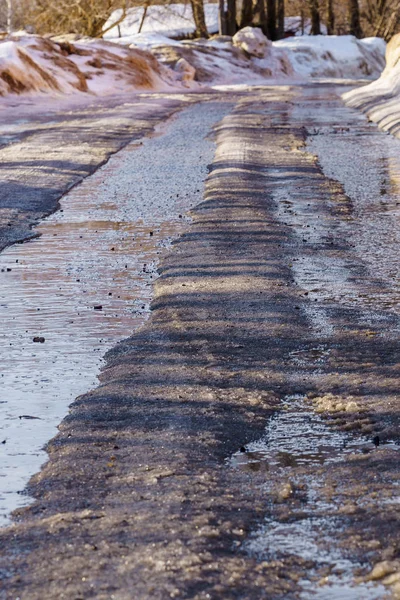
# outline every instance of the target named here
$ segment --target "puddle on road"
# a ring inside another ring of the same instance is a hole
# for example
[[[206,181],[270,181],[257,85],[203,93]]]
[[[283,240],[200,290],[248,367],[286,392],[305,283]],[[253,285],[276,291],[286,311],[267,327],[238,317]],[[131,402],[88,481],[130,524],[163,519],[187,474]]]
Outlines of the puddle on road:
[[[57,433],[57,426],[66,414],[68,405],[79,395],[96,385],[103,354],[119,340],[128,336],[145,321],[152,292],[152,285],[161,253],[188,225],[187,211],[202,200],[204,180],[207,174],[206,165],[213,160],[214,144],[206,136],[213,125],[223,118],[230,108],[229,104],[210,103],[187,108],[170,122],[164,134],[133,143],[110,159],[108,163],[63,198],[60,211],[49,217],[36,230],[42,237],[26,243],[8,248],[0,256],[0,320],[2,325],[0,361],[0,524],[7,524],[10,511],[29,502],[21,492],[30,478],[47,458],[42,446]],[[34,338],[45,339],[34,343]]]
[[[260,440],[250,443],[233,455],[227,462],[231,467],[254,471],[265,472],[265,490],[273,493],[272,480],[286,482],[289,475],[294,486],[307,491],[301,509],[291,507],[291,520],[283,522],[273,518],[274,504],[269,507],[272,517],[267,519],[259,529],[253,533],[243,545],[244,551],[260,560],[272,560],[297,556],[314,563],[315,568],[306,573],[299,583],[302,591],[299,597],[303,600],[335,600],[339,599],[360,600],[384,600],[388,591],[381,585],[354,581],[355,573],[361,565],[346,558],[339,547],[333,545],[340,528],[340,516],[336,505],[323,499],[318,490],[324,485],[318,471],[319,466],[342,462],[349,455],[382,450],[364,438],[332,429],[301,396],[291,396],[284,399],[282,409],[269,421],[265,434]],[[394,444],[387,444],[383,447],[399,450]],[[310,467],[315,467],[314,475],[310,478]]]

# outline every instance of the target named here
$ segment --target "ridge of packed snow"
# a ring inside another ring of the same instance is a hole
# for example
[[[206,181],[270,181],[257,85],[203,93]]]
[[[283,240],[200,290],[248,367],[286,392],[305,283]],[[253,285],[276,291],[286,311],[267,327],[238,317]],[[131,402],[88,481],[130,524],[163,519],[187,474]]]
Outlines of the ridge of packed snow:
[[[353,90],[343,95],[343,98],[349,106],[360,109],[367,114],[370,119],[378,124],[382,129],[400,137],[400,34],[396,34],[390,41],[387,46],[386,53],[386,66],[379,79],[365,86]]]

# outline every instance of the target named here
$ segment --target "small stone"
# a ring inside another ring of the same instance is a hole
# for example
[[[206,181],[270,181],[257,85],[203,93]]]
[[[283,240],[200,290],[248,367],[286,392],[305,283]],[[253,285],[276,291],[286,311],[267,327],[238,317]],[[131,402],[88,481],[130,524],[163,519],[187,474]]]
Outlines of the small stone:
[[[100,305],[94,305],[94,310],[102,310],[103,306],[102,308],[102,305],[98,304]]]
[[[33,338],[33,342],[38,343],[43,343],[45,342],[45,338],[41,336],[36,336]]]
[[[372,570],[369,576],[369,580],[378,580],[390,575],[396,571],[398,567],[395,563],[388,561],[383,561],[376,564]]]
[[[293,495],[294,491],[292,484],[289,482],[283,485],[283,487],[279,490],[278,495],[278,500],[283,501],[287,500]]]

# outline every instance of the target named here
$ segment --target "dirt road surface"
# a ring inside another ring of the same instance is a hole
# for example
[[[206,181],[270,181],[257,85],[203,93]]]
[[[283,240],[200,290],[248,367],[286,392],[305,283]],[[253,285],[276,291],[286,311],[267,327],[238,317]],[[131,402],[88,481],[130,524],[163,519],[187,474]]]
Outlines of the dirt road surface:
[[[234,108],[215,126],[216,153],[207,178],[204,201],[191,211],[192,225],[160,263],[149,320],[144,327],[109,351],[99,387],[76,400],[47,449],[50,461],[30,482],[29,492],[37,502],[15,513],[13,525],[0,530],[0,598],[10,600],[162,599],[378,599],[400,597],[399,460],[398,382],[399,378],[399,293],[396,276],[398,198],[396,167],[387,157],[393,142],[340,102],[340,88],[322,86],[299,88],[255,88],[239,94],[215,94],[212,101],[234,101]],[[22,234],[11,225],[8,243]],[[169,100],[168,111],[176,110],[178,100]],[[34,217],[49,210],[46,203]]]

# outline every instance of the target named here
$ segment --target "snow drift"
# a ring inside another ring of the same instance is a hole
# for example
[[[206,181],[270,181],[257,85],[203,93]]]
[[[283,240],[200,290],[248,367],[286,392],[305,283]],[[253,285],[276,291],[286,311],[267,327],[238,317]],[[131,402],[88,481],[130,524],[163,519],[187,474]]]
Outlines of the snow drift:
[[[240,83],[259,83],[266,80],[305,81],[312,79],[361,79],[379,77],[385,64],[385,43],[382,39],[374,38],[359,40],[352,36],[310,36],[294,37],[271,43],[262,33],[260,29],[248,27],[238,32],[233,38],[226,36],[214,36],[208,40],[203,39],[176,41],[156,33],[130,35],[131,47],[147,48],[162,62],[172,67],[179,58],[183,58],[195,68],[197,81],[213,85]]]
[[[274,48],[270,41],[257,29],[255,33],[261,33],[262,39],[255,40],[253,28],[246,28],[232,38],[228,36],[215,36],[209,40],[199,39],[170,44],[168,40],[151,40],[150,45],[151,50],[160,62],[167,65],[175,70],[177,61],[183,61],[194,69],[193,75],[196,81],[206,85],[253,84],[262,84],[272,79],[287,80],[295,75],[285,52]],[[144,40],[136,40],[135,45],[149,47],[149,40],[146,36]]]
[[[75,93],[112,94],[134,90],[161,90],[182,85],[182,75],[171,71],[159,63],[151,53],[137,48],[127,48],[96,39],[85,43],[73,43],[62,41],[54,41],[34,35],[17,35],[0,42],[0,95],[28,93],[53,93],[70,94]]]
[[[349,106],[360,109],[368,115],[371,120],[375,122],[383,129],[391,133],[400,137],[400,34],[396,34],[390,41],[387,46],[386,53],[386,67],[378,80],[373,82],[368,85],[351,91],[343,95],[344,100]]]
[[[379,77],[385,65],[385,42],[380,38],[368,38],[359,40],[352,36],[309,36],[293,37],[274,42],[274,47],[285,50],[295,73],[302,75],[307,78],[336,78],[347,79],[374,78]]]

